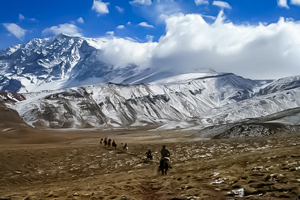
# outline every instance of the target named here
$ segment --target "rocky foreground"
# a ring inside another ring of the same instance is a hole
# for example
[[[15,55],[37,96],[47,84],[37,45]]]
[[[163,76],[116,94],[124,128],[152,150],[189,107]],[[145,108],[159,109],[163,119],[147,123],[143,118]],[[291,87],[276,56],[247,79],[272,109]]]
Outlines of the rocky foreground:
[[[27,135],[23,141],[14,137],[12,133],[0,133],[0,199],[79,199],[158,200],[171,199],[175,200],[194,199],[300,199],[300,135],[278,136],[243,139],[226,139],[198,141],[194,139],[183,139],[175,138],[167,140],[153,139],[143,140],[137,136],[133,139],[124,139],[125,134],[111,135],[117,142],[121,140],[128,143],[129,148],[127,152],[122,149],[120,142],[116,150],[99,144],[99,134],[67,134],[61,133],[54,135],[52,140],[47,137],[47,141],[41,141],[41,135]],[[172,169],[164,176],[157,174],[157,169],[162,141],[171,152]],[[153,162],[145,162],[145,154],[148,149],[153,150],[154,158]],[[31,136],[33,143],[27,138]]]

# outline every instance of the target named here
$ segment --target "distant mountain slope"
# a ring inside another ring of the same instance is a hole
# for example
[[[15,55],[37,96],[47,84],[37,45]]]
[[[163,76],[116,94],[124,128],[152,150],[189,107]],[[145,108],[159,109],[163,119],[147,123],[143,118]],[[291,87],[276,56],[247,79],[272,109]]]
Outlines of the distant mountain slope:
[[[249,80],[232,74],[224,74],[222,75],[191,80],[185,82],[162,85],[158,84],[121,85],[109,84],[104,84],[75,88],[65,90],[47,91],[35,93],[26,93],[22,94],[26,100],[16,100],[15,103],[9,104],[13,109],[17,110],[21,117],[29,124],[35,126],[58,128],[80,128],[85,127],[108,128],[131,128],[143,126],[152,126],[161,127],[164,129],[170,129],[178,127],[185,128],[202,129],[209,126],[243,122],[284,111],[289,109],[298,108],[300,104],[300,88],[271,92],[266,95],[261,95],[261,90],[265,90],[271,84],[277,85],[273,82],[265,85],[261,82]],[[282,80],[277,84],[283,84]]]

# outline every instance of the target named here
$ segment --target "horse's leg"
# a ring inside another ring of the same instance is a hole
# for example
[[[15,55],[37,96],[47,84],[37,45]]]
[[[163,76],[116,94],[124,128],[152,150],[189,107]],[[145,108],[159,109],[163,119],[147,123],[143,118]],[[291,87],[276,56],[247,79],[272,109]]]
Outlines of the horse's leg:
[[[168,168],[169,166],[169,164],[166,160],[165,164],[164,169],[165,167],[165,175],[167,175]]]
[[[163,166],[162,171],[163,171],[162,175],[166,175],[167,173],[167,162],[165,160]]]
[[[160,160],[159,171],[161,171],[162,175],[164,175],[164,164],[162,160]]]

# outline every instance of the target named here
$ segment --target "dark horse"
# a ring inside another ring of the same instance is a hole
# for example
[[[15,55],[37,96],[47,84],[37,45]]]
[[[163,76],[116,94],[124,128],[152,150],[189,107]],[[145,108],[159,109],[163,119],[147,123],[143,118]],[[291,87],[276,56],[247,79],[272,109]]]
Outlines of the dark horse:
[[[161,170],[162,175],[167,175],[167,171],[168,171],[170,165],[169,161],[170,160],[166,158],[161,160],[160,161],[160,165],[158,171],[159,173]]]

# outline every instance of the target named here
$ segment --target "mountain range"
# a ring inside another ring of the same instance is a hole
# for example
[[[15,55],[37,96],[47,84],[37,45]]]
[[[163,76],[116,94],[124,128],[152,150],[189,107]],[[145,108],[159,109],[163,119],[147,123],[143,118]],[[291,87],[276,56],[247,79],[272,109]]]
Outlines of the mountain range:
[[[288,77],[277,80],[253,80],[244,78],[231,73],[221,73],[210,70],[200,69],[194,72],[177,73],[168,71],[156,71],[151,68],[143,68],[133,63],[129,63],[123,66],[115,66],[103,61],[101,45],[106,42],[98,39],[74,37],[61,34],[51,38],[38,39],[0,51],[0,100],[9,109],[15,110],[28,125],[35,127],[62,128],[70,128],[133,129],[142,127],[152,129],[172,129],[201,130],[202,137],[209,136],[224,137],[224,133],[228,136],[259,134],[273,134],[278,130],[290,132],[297,131],[300,123],[300,76]],[[251,126],[255,131],[248,131]]]

